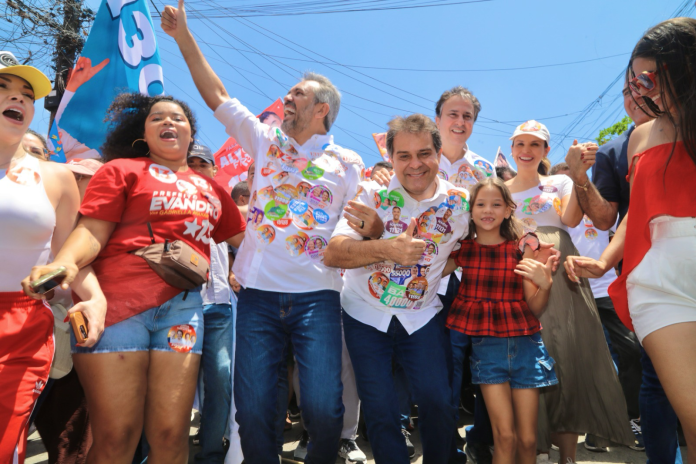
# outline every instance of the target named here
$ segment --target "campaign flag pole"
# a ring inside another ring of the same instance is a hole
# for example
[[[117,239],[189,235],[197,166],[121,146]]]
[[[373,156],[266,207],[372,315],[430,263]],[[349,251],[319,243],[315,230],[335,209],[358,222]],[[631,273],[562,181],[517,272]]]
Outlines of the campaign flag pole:
[[[81,55],[72,71],[56,114],[49,138],[49,146],[53,160],[65,162],[75,158],[101,158],[100,148],[105,141],[108,126],[104,121],[107,109],[117,95],[124,92],[137,92],[152,96],[164,94],[164,79],[153,25],[148,6],[145,0],[102,0],[101,4]]]

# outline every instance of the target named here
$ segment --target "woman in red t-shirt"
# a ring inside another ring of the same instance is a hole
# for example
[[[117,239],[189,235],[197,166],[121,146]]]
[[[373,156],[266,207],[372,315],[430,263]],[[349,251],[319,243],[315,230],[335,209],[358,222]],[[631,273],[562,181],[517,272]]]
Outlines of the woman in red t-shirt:
[[[239,247],[246,225],[233,201],[216,182],[187,168],[187,155],[193,143],[196,130],[194,117],[187,105],[170,97],[150,97],[133,93],[119,95],[108,109],[107,118],[111,125],[103,150],[107,163],[93,176],[80,209],[82,217],[51,265],[34,268],[30,277],[34,279],[61,265],[69,269],[63,285],[70,284],[79,269],[91,263],[107,302],[106,326],[100,339],[92,348],[77,344],[73,336],[73,359],[88,401],[94,439],[89,458],[95,462],[130,462],[144,428],[153,462],[185,462],[187,458],[189,422],[203,341],[202,302],[198,291],[185,292],[167,283],[151,269],[144,259],[131,253],[152,243],[184,241],[206,260],[210,260],[210,239]]]
[[[686,437],[689,462],[696,462],[696,403],[693,399],[696,375],[696,288],[693,283],[696,272],[696,193],[691,183],[696,177],[696,44],[696,19],[681,17],[665,21],[651,28],[635,46],[627,70],[627,79],[634,98],[648,115],[656,118],[636,128],[631,135],[627,151],[631,192],[629,210],[609,245],[598,261],[588,258],[568,258],[565,265],[570,277],[601,277],[623,259],[622,275],[610,286],[609,293],[623,322],[633,329],[653,364],[669,400],[681,422]]]

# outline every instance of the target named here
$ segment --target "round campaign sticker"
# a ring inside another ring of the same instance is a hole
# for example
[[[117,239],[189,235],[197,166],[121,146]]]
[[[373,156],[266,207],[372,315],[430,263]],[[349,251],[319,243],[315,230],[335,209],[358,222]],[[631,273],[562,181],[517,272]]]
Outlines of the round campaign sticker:
[[[295,186],[289,184],[285,184],[279,186],[275,188],[275,199],[276,203],[288,205],[297,195],[297,191]]]
[[[455,186],[462,187],[467,187],[476,184],[477,180],[471,168],[467,165],[462,165],[458,170],[458,172],[451,181]]]
[[[299,228],[303,230],[311,230],[317,226],[317,222],[313,214],[313,208],[308,207],[306,211],[302,214],[293,214],[293,223]]]
[[[300,215],[304,214],[307,210],[308,209],[308,205],[305,201],[297,200],[291,200],[288,206],[290,211],[294,214]]]
[[[460,190],[452,189],[447,192],[448,194],[447,204],[452,210],[454,215],[457,216],[465,212],[469,211],[469,205],[465,191]]]
[[[444,180],[448,180],[448,176],[446,172],[442,169],[440,169],[438,173],[438,177],[439,177]]]
[[[434,259],[437,255],[439,251],[438,246],[436,243],[430,240],[426,240],[426,247],[424,252],[419,261],[419,264],[430,264]]]
[[[532,232],[536,231],[537,227],[537,224],[535,220],[531,218],[522,218],[521,221],[523,225],[523,232],[525,233]]]
[[[592,220],[586,215],[585,216],[584,214],[583,219],[584,226],[589,228],[594,227]]]
[[[258,240],[268,246],[275,239],[276,233],[275,229],[269,225],[263,225],[256,230]]]
[[[558,191],[558,190],[555,186],[548,184],[550,185],[540,185],[538,188],[542,191],[546,193],[554,193]]]
[[[303,177],[310,180],[316,180],[322,177],[324,173],[324,170],[314,165],[310,162],[306,169],[305,168],[302,172]]]
[[[278,204],[274,201],[269,201],[266,205],[264,209],[265,215],[267,218],[273,221],[278,220],[284,218],[288,207],[284,204]]]
[[[402,194],[396,191],[390,191],[388,197],[390,201],[390,206],[399,206],[401,209],[404,205],[404,200]]]
[[[474,161],[474,165],[477,169],[478,168],[484,172],[487,177],[490,177],[493,173],[493,166],[488,162],[484,160],[479,159],[479,160]]]
[[[275,225],[280,228],[286,228],[292,224],[292,218],[288,217],[286,212],[286,217],[283,218],[278,220],[273,221],[274,225]]]
[[[375,298],[380,299],[389,283],[390,279],[382,272],[375,272],[369,276],[368,281],[368,288],[371,295]]]
[[[383,190],[374,193],[375,203],[376,208],[380,207],[384,210],[388,209],[391,205],[391,201],[387,198],[387,190]]]
[[[286,249],[290,254],[292,256],[297,256],[301,255],[304,251],[308,237],[304,232],[298,232],[297,234],[289,236],[286,240]]]
[[[299,172],[305,170],[308,164],[308,160],[305,158],[297,158],[293,159],[283,160],[283,164],[288,170],[295,171]]]
[[[536,197],[530,198],[525,199],[522,206],[522,212],[530,215],[542,213],[546,211],[552,206],[552,202],[548,200],[545,196],[541,195],[537,195]]]
[[[401,208],[397,206],[393,206],[391,209],[391,217],[385,216],[382,220],[387,219],[384,223],[384,231],[389,234],[398,235],[403,233],[408,227],[408,223],[402,220],[401,212]]]
[[[281,184],[289,180],[290,173],[283,171],[281,172],[280,172],[274,176],[272,178],[274,184],[277,185]]]
[[[188,353],[195,345],[197,337],[194,327],[188,324],[172,326],[169,330],[167,339],[170,347],[172,350],[182,353]]]
[[[264,211],[263,211],[256,207],[252,207],[248,213],[248,217],[247,221],[249,226],[253,229],[257,229],[262,223],[265,215]]]
[[[176,185],[178,190],[186,195],[192,196],[198,193],[198,189],[192,184],[184,180],[180,179],[176,181]]]
[[[282,157],[282,153],[280,149],[277,145],[271,145],[267,153],[267,156],[274,158],[280,159]]]
[[[302,181],[297,184],[296,188],[297,194],[297,198],[303,199],[307,199],[309,196],[310,191],[312,187],[309,183]]]
[[[320,236],[310,236],[305,245],[305,251],[309,257],[312,261],[323,262],[324,252],[327,245],[326,239]]]
[[[204,179],[200,177],[196,176],[190,176],[191,181],[198,187],[202,189],[207,191],[212,189],[212,188],[208,182]]]
[[[275,191],[273,187],[272,186],[268,186],[258,190],[258,197],[263,201],[270,201],[274,199],[275,195]]]
[[[178,179],[175,173],[169,168],[165,166],[152,163],[149,168],[149,172],[151,176],[160,181],[164,183],[170,184],[175,183]]]
[[[562,216],[561,203],[561,199],[557,197],[553,199],[553,205],[556,212],[559,216]]]
[[[324,224],[329,221],[329,216],[326,212],[321,209],[315,209],[313,213],[313,216],[317,223]]]
[[[597,231],[593,228],[590,228],[585,231],[585,237],[589,240],[594,240],[596,239],[598,235]]]
[[[428,287],[428,283],[426,277],[414,277],[408,284],[406,288],[406,297],[411,301],[416,301],[422,299],[427,291]]]
[[[330,205],[331,205],[333,198],[332,194],[329,189],[321,185],[317,185],[310,190],[310,195],[309,199],[312,206],[321,208],[325,208]]]

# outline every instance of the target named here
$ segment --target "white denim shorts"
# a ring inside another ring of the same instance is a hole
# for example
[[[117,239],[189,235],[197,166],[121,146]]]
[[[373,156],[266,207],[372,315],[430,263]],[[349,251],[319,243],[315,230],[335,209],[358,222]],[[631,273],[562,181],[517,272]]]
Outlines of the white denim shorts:
[[[650,229],[652,245],[641,262],[633,270],[627,279],[627,291],[629,308],[636,335],[641,343],[646,336],[657,330],[673,324],[696,321],[696,218],[677,218],[669,216],[660,216],[650,221]]]

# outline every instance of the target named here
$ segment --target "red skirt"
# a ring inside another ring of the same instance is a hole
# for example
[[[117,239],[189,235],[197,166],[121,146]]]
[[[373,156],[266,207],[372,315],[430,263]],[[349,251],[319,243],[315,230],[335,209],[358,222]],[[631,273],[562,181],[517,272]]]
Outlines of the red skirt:
[[[51,308],[45,301],[32,299],[20,292],[0,292],[0,462],[24,462],[29,419],[35,404],[47,381],[54,354],[54,340],[53,336],[54,318]]]

